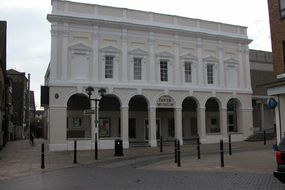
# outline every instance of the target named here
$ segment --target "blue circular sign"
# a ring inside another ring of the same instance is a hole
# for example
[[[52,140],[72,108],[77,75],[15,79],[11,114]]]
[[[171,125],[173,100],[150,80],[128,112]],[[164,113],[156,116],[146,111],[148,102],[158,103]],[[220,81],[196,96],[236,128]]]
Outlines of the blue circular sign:
[[[274,98],[270,98],[267,100],[267,104],[268,108],[273,109],[277,106],[278,103],[277,102]]]

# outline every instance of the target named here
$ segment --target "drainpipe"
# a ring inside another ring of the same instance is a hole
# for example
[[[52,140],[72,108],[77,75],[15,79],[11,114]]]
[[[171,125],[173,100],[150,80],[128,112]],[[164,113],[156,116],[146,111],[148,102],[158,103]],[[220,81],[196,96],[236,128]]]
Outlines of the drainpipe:
[[[282,139],[282,133],[281,120],[280,106],[280,97],[279,99],[280,95],[279,94],[277,95],[278,99],[278,107],[279,121],[280,137],[280,142]]]

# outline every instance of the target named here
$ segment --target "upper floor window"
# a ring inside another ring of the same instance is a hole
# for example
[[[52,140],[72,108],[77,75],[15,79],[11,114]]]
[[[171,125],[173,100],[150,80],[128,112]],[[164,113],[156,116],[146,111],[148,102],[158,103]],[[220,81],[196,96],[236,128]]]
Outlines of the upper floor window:
[[[188,62],[184,62],[185,70],[184,69],[185,75],[185,82],[192,82],[192,73],[191,62],[187,61]]]
[[[214,84],[214,70],[213,69],[214,65],[210,64],[207,64],[207,83],[210,84]]]
[[[113,56],[105,56],[105,78],[107,78],[112,79],[113,77],[114,58]]]
[[[160,80],[163,81],[168,81],[168,65],[167,60],[160,60]]]
[[[133,71],[134,80],[142,80],[142,58],[134,58],[134,62]]]
[[[280,15],[282,18],[285,17],[285,0],[279,0],[279,7]]]

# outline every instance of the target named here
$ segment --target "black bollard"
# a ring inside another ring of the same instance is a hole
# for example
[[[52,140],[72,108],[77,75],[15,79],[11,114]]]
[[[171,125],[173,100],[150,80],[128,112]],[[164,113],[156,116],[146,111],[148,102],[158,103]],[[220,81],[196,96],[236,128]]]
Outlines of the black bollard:
[[[266,145],[266,131],[264,129],[264,135],[263,133],[264,139],[264,145]]]
[[[76,164],[77,162],[77,142],[75,139],[74,144],[74,158],[73,163]]]
[[[41,148],[41,169],[44,169],[45,168],[44,157],[44,143],[42,143]]]
[[[197,156],[199,160],[200,158],[200,141],[198,136],[197,141]]]
[[[174,158],[175,156],[174,162],[177,163],[177,141],[175,138],[174,143]]]
[[[95,143],[94,141],[95,145],[94,144],[95,148],[94,146],[95,155],[95,160],[99,159],[98,158],[98,145],[97,138],[97,134],[95,134]]]
[[[228,138],[229,142],[229,155],[232,155],[232,151],[231,140],[231,134],[229,134],[229,140]]]
[[[221,163],[221,167],[224,167],[224,155],[223,144],[223,140],[220,140],[220,153]]]
[[[162,134],[160,137],[160,152],[163,152],[163,143]]]
[[[177,166],[180,167],[181,167],[181,153],[180,146],[180,142],[181,141],[177,140]]]

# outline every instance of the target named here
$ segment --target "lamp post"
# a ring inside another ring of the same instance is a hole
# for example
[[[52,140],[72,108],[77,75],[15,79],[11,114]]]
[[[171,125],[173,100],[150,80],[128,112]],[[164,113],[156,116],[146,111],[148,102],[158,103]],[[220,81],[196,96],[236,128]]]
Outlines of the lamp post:
[[[100,99],[94,98],[92,99],[91,97],[92,93],[94,90],[94,88],[90,86],[86,88],[86,91],[88,95],[90,103],[92,101],[96,102],[95,103],[95,139],[94,143],[95,147],[94,149],[95,153],[95,160],[99,159],[98,158],[98,131],[97,133],[98,129],[98,122],[99,124],[98,117],[98,102],[100,102],[101,98]],[[107,91],[103,88],[101,88],[98,91],[98,93],[102,98],[106,92]]]

